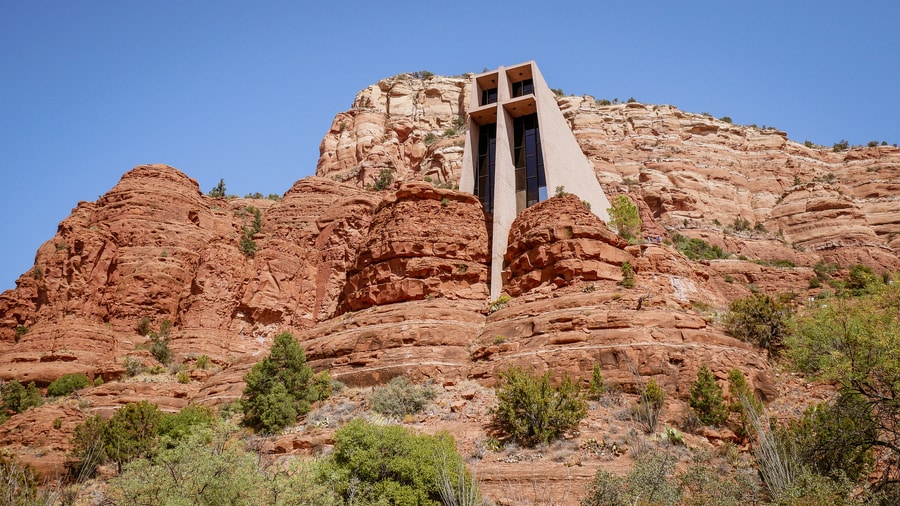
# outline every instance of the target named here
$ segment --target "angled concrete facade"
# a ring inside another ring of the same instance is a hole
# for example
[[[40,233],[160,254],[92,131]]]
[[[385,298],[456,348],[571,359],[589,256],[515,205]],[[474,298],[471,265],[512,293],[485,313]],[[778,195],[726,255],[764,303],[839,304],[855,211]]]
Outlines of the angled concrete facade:
[[[517,214],[526,208],[553,195],[559,186],[589,203],[592,212],[605,222],[609,220],[607,210],[610,204],[595,176],[592,165],[583,153],[559,108],[554,94],[547,85],[534,62],[532,61],[475,75],[468,100],[468,125],[460,184],[460,190],[476,194],[492,218],[493,225],[491,251],[491,298],[497,298],[502,290],[503,257],[507,248],[509,231]]]

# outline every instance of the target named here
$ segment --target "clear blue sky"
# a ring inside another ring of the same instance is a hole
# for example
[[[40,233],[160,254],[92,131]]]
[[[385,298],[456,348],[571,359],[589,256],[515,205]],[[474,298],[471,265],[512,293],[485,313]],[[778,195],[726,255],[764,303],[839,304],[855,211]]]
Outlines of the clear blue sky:
[[[356,92],[386,76],[423,69],[448,76],[536,59],[549,85],[571,93],[671,104],[687,111],[731,116],[736,123],[770,125],[787,131],[791,139],[829,145],[844,138],[857,145],[873,140],[900,143],[900,2],[896,1],[593,1],[518,1],[514,9],[502,2],[478,1],[309,2],[293,1],[36,1],[0,0],[0,189],[0,230],[4,246],[0,252],[0,290],[14,287],[14,280],[32,265],[36,249],[55,234],[56,226],[80,200],[94,201],[113,186],[126,170],[143,163],[167,163],[197,179],[205,192],[224,177],[230,194],[284,193],[295,180],[314,174],[319,142],[335,114],[349,108]]]

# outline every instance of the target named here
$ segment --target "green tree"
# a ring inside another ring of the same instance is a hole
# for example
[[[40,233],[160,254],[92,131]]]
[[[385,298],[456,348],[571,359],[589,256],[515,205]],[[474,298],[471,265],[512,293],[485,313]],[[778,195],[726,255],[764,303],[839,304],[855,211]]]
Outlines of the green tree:
[[[588,398],[596,401],[608,393],[609,388],[605,379],[602,373],[602,370],[600,364],[594,364],[592,371],[592,374],[587,393]]]
[[[67,395],[77,390],[87,387],[90,383],[84,374],[67,374],[54,381],[48,386],[47,393],[49,396],[58,397]]]
[[[226,197],[226,187],[224,179],[220,179],[219,183],[212,189],[208,192],[208,196],[216,198],[222,198]]]
[[[568,431],[575,429],[587,413],[587,406],[581,395],[577,384],[564,375],[558,388],[551,386],[551,377],[549,371],[540,377],[535,377],[519,367],[513,367],[500,374],[500,384],[497,389],[497,405],[494,410],[494,422],[497,427],[508,434],[517,442],[530,446],[540,443],[546,443],[560,438]]]
[[[42,404],[42,400],[39,389],[35,386],[34,382],[30,382],[27,386],[23,386],[18,380],[12,380],[5,383],[0,390],[2,394],[3,408],[17,413],[21,413],[31,408]]]
[[[792,327],[792,335],[787,341],[788,350],[787,354],[797,368],[811,377],[838,383],[842,397],[847,396],[849,405],[841,408],[846,414],[854,410],[862,421],[853,431],[863,435],[851,441],[857,452],[876,449],[876,468],[883,470],[878,487],[892,490],[895,498],[900,500],[900,392],[900,360],[897,355],[900,348],[900,284],[894,283],[869,286],[869,294],[856,298],[833,298],[827,305],[815,309],[807,316],[796,318]],[[867,428],[869,417],[879,429],[873,439]],[[850,422],[838,419],[831,421],[839,426]]]
[[[808,408],[802,419],[794,422],[790,428],[787,437],[793,440],[799,457],[806,466],[818,473],[838,480],[844,476],[854,481],[863,476],[871,467],[873,454],[872,449],[878,437],[879,428],[871,406],[864,397],[856,393],[842,392],[833,404],[823,403]]]
[[[640,239],[641,225],[641,221],[637,207],[628,196],[621,194],[612,201],[612,207],[608,209],[610,220],[609,225],[616,230],[619,235],[630,242],[636,241]]]
[[[724,324],[727,330],[735,337],[767,350],[773,355],[777,355],[783,347],[783,341],[788,333],[788,320],[791,313],[790,308],[767,295],[761,294],[755,294],[746,298],[733,301],[730,305],[729,309],[724,318]]]
[[[123,464],[133,459],[151,455],[156,448],[158,437],[158,428],[163,415],[157,406],[146,401],[141,401],[137,403],[129,403],[118,410],[108,421],[102,431],[103,436],[104,452],[106,456],[115,462],[120,469]]]
[[[692,385],[690,390],[689,405],[696,412],[699,419],[705,424],[716,426],[723,424],[728,416],[728,411],[725,405],[722,389],[716,381],[714,376],[710,370],[704,365],[697,371],[697,379]]]
[[[307,365],[304,351],[290,333],[284,332],[277,336],[268,356],[254,366],[244,377],[246,384],[244,391],[245,400],[242,404],[246,424],[268,433],[274,433],[295,422],[297,417],[308,413],[311,408],[311,403],[321,399],[327,398],[328,392],[324,391],[315,380],[313,370]]]

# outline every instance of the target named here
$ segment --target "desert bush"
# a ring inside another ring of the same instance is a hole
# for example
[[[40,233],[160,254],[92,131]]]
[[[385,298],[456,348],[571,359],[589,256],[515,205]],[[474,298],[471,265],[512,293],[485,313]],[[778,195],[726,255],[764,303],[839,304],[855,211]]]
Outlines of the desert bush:
[[[30,382],[27,386],[23,386],[18,380],[12,380],[7,382],[0,387],[0,396],[2,396],[2,408],[17,413],[21,413],[33,407],[41,405],[43,401],[39,389],[35,386],[34,382]]]
[[[808,408],[803,417],[792,423],[785,435],[792,439],[797,450],[798,457],[805,466],[819,474],[835,479],[839,479],[845,476],[854,482],[865,474],[872,466],[872,451],[871,442],[877,440],[879,428],[873,415],[872,408],[861,395],[850,392],[842,392],[833,404],[823,403]]]
[[[49,396],[58,397],[67,395],[75,391],[86,387],[90,385],[90,382],[84,374],[67,374],[54,381],[48,386],[47,393]]]
[[[161,323],[158,331],[153,331],[148,318],[144,317],[138,325],[138,331],[150,339],[149,350],[156,360],[164,365],[169,365],[172,359],[172,354],[169,346],[172,324],[168,319],[164,319]]]
[[[626,487],[626,482],[622,477],[616,476],[602,469],[598,469],[588,487],[586,495],[581,499],[580,506],[629,506],[631,503],[627,500]]]
[[[759,473],[766,488],[774,499],[779,500],[793,487],[802,468],[797,457],[796,450],[791,441],[785,439],[772,425],[769,417],[765,410],[759,410],[746,398],[741,399],[743,411],[746,415],[753,439],[752,452],[755,458]]]
[[[727,330],[735,337],[767,350],[774,356],[778,354],[783,346],[783,341],[788,333],[788,319],[791,313],[790,308],[767,295],[761,294],[755,294],[745,298],[736,300],[731,303],[723,322]]]
[[[103,432],[104,452],[108,458],[116,462],[120,469],[123,464],[133,459],[150,455],[156,448],[158,433],[158,427],[163,415],[157,406],[146,401],[142,401],[138,403],[128,403],[114,414],[105,425]]]
[[[198,369],[202,369],[204,370],[209,368],[211,364],[211,360],[209,356],[204,353],[196,358],[195,365]]]
[[[394,170],[387,168],[385,168],[380,171],[378,179],[371,185],[371,189],[375,191],[382,191],[387,189],[394,183]],[[431,132],[425,139],[425,143],[428,144],[435,142],[437,139]],[[431,142],[429,142],[429,137],[430,135]]]
[[[500,384],[497,389],[497,405],[494,410],[493,419],[495,426],[518,443],[528,446],[532,446],[539,443],[547,443],[560,438],[568,431],[576,429],[579,423],[587,414],[587,406],[580,394],[578,385],[565,375],[557,388],[551,385],[549,371],[539,378],[518,367],[513,367],[500,374]]]
[[[617,231],[618,235],[630,242],[636,241],[640,239],[641,227],[641,221],[637,207],[627,195],[619,195],[612,201],[612,207],[608,209],[610,220],[609,225]]]
[[[683,497],[681,504],[688,506],[729,506],[737,504],[759,504],[762,495],[755,471],[752,467],[740,468],[733,467],[729,464],[715,461],[716,457],[706,452],[698,452],[693,455],[690,465],[677,476]]]
[[[284,332],[277,336],[268,356],[254,366],[244,377],[246,384],[242,406],[245,415],[244,423],[267,433],[274,433],[295,422],[298,416],[308,413],[311,407],[311,403],[327,397],[327,393],[316,387],[313,371],[307,364],[304,351],[290,333]]]
[[[11,506],[35,506],[54,503],[46,501],[39,487],[39,479],[33,468],[20,462],[16,457],[5,455],[5,452],[0,452],[0,504]]]
[[[594,364],[590,381],[587,392],[587,398],[591,400],[598,401],[609,392],[609,388],[605,379],[602,373],[602,370],[600,364]]]
[[[454,474],[464,470],[461,458],[456,451],[454,439],[448,433],[440,433],[434,436],[414,434],[400,426],[384,426],[368,424],[357,417],[335,433],[334,452],[321,471],[320,480],[347,503],[414,505],[440,505],[443,480],[457,483],[458,479]]]
[[[695,260],[704,259],[709,260],[726,258],[730,255],[717,246],[712,246],[702,239],[692,238],[688,238],[679,234],[675,234],[672,238],[673,244],[684,256],[691,260]]]
[[[631,408],[631,414],[634,419],[644,425],[645,432],[650,433],[655,432],[657,422],[666,396],[665,392],[655,379],[651,378],[647,383],[640,388],[638,401]]]
[[[749,420],[744,405],[748,404],[750,408],[760,413],[763,408],[762,404],[756,396],[751,390],[745,376],[740,370],[735,368],[729,372],[729,392],[730,400],[728,406],[729,411],[737,414],[738,418],[735,428],[736,434],[743,437],[750,434]]]
[[[881,277],[875,274],[871,267],[859,264],[851,267],[845,287],[853,296],[860,296],[867,293],[881,284]]]
[[[622,271],[622,280],[620,281],[620,285],[625,288],[634,288],[635,284],[635,279],[634,272],[633,268],[628,261],[623,262],[621,267]]]
[[[436,392],[433,386],[429,384],[421,385],[416,385],[410,382],[406,377],[400,376],[394,378],[386,385],[375,388],[370,400],[372,409],[381,414],[399,417],[418,413],[423,410],[425,406],[435,398]]]
[[[640,505],[676,505],[681,497],[681,490],[674,476],[674,471],[677,460],[673,455],[664,452],[652,451],[636,457],[634,465],[625,478],[615,476],[600,468],[588,486],[587,494],[581,500],[581,506],[617,506]]]
[[[697,414],[699,418],[704,424],[718,426],[724,423],[728,416],[728,411],[724,401],[722,390],[711,371],[704,365],[697,371],[697,379],[692,385],[690,390],[689,405]]]
[[[157,406],[146,401],[130,403],[120,409],[107,421],[98,416],[90,417],[76,427],[71,440],[72,448],[70,454],[74,460],[74,468],[77,475],[90,476],[98,465],[109,459],[115,462],[120,471],[125,463],[135,459],[151,455],[156,448],[158,437],[158,427],[163,415]]]
[[[126,356],[123,363],[125,370],[126,376],[136,376],[144,371],[144,367],[141,361],[138,357],[132,356]]]
[[[235,427],[226,423],[196,430],[173,447],[162,450],[152,459],[138,459],[127,464],[120,475],[110,480],[110,497],[118,504],[185,504],[208,505],[241,504],[312,504],[326,506],[335,505],[334,498],[330,491],[315,481],[314,474],[301,460],[291,466],[278,463],[260,465],[259,455],[247,449]]]
[[[834,382],[840,389],[841,414],[832,411],[833,419],[817,420],[818,427],[814,432],[818,444],[826,443],[825,448],[836,445],[852,459],[870,449],[880,448],[875,454],[876,467],[883,471],[877,481],[877,488],[891,487],[900,474],[900,403],[897,396],[900,391],[900,363],[896,354],[900,347],[900,283],[869,287],[871,292],[856,298],[837,298],[813,310],[807,315],[794,319],[791,337],[787,341],[787,353],[792,365],[812,378]],[[843,420],[843,413],[855,415],[855,420]],[[838,439],[830,435],[838,431],[842,433]],[[877,430],[871,438],[873,423]]]
[[[220,179],[219,183],[213,188],[208,192],[208,196],[216,198],[226,198],[226,187],[224,179]]]
[[[834,143],[832,148],[834,152],[840,152],[845,151],[849,149],[849,142],[846,140],[841,140],[835,143]]]

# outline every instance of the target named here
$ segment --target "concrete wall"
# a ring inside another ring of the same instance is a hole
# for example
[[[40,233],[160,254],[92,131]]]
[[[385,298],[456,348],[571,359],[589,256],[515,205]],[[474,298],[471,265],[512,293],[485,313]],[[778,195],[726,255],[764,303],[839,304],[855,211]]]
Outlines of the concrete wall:
[[[513,145],[513,118],[506,106],[511,100],[520,102],[508,105],[522,111],[522,97],[511,98],[511,84],[508,72],[516,78],[533,78],[535,104],[538,120],[548,196],[554,196],[557,187],[563,186],[566,193],[572,193],[590,204],[591,211],[605,222],[609,221],[608,210],[610,204],[597,180],[591,163],[584,155],[557,104],[556,97],[547,85],[534,62],[527,62],[474,76],[469,99],[469,115],[460,185],[461,191],[474,192],[476,159],[475,152],[479,130],[479,122],[490,122],[496,113],[497,133],[492,244],[491,285],[491,298],[497,298],[502,290],[503,257],[508,244],[509,229],[517,214],[514,163],[511,150]],[[479,82],[491,87],[495,82],[498,90],[498,103],[483,106],[479,105],[482,89]]]

